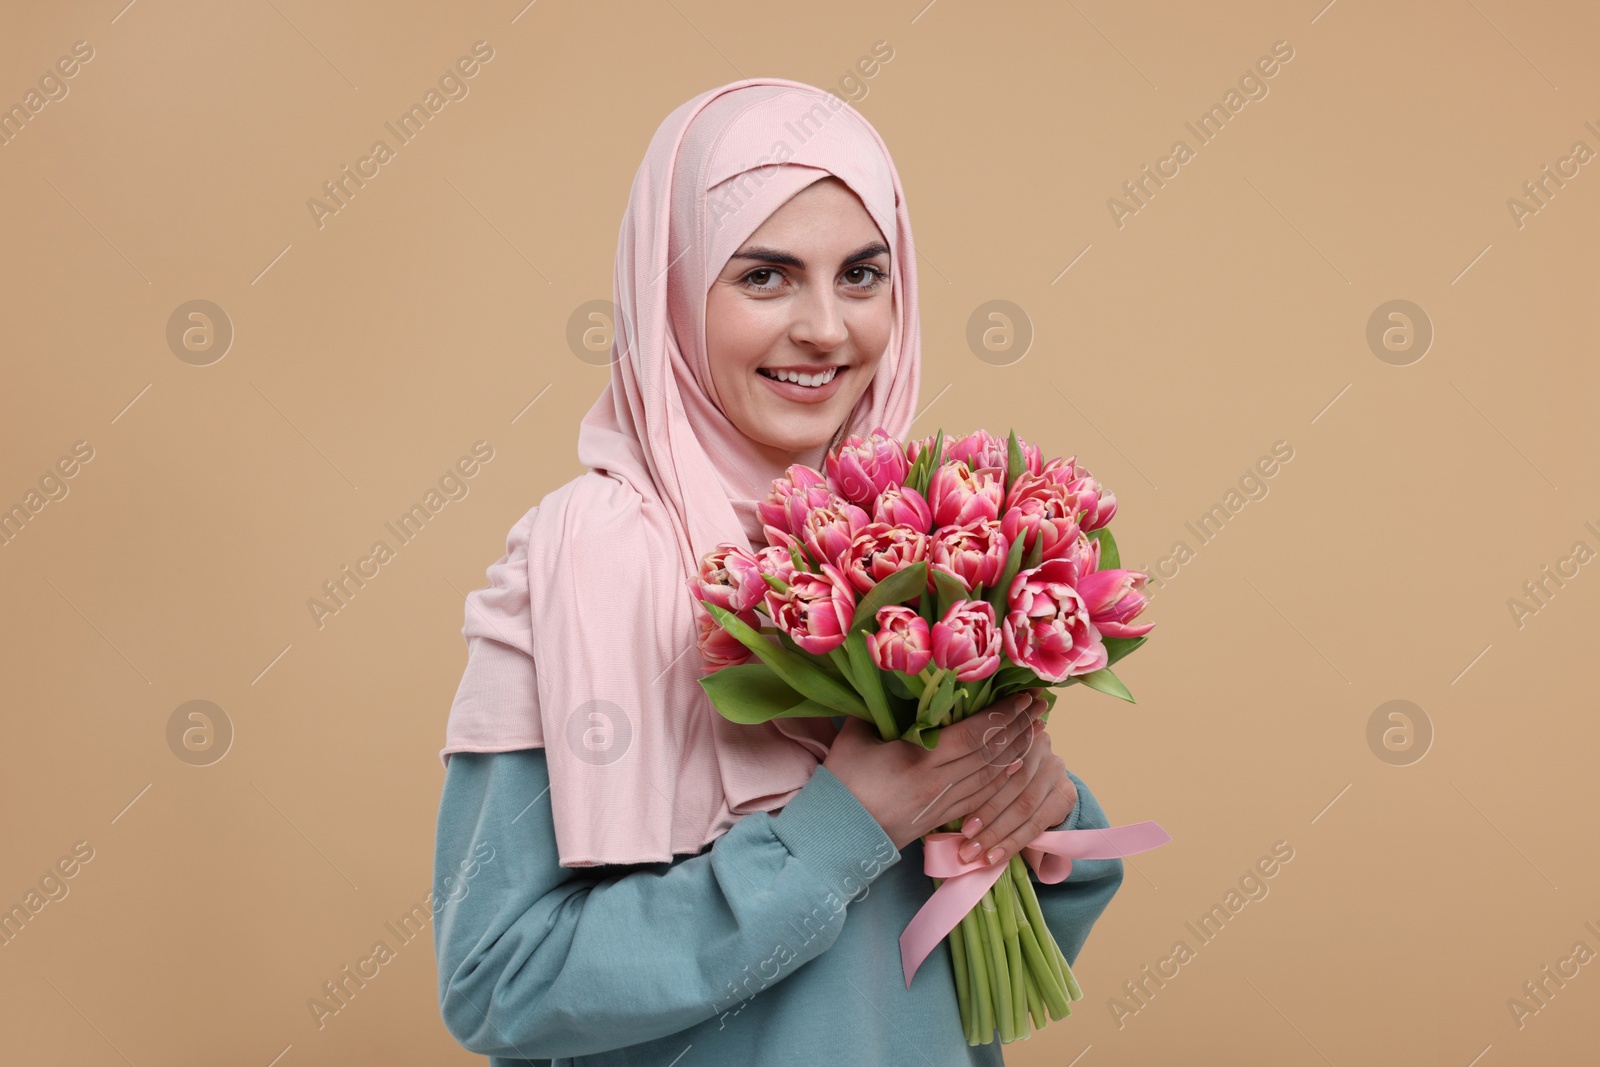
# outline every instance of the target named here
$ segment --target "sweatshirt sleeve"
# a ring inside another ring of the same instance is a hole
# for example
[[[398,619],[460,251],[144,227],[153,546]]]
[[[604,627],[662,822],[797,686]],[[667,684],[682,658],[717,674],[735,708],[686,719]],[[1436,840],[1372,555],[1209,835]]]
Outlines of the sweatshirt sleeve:
[[[438,822],[434,871],[435,897],[445,899],[434,928],[442,1019],[459,1044],[481,1055],[524,1059],[584,1056],[659,1038],[703,1022],[786,975],[832,946],[846,922],[846,905],[901,856],[885,832],[849,789],[822,765],[779,813],[745,815],[701,854],[667,863],[573,869],[560,867],[548,795],[549,780],[542,748],[497,753],[456,752],[448,760]],[[802,949],[773,963],[772,947],[797,920],[817,925]],[[752,970],[775,965],[779,974],[754,976]]]
[[[1075,859],[1068,877],[1059,883],[1047,884],[1040,882],[1030,867],[1041,911],[1047,924],[1070,964],[1074,964],[1095,922],[1108,906],[1124,878],[1124,863],[1121,857],[1097,860]],[[1078,791],[1078,800],[1065,821],[1053,829],[1059,830],[1104,829],[1112,825],[1099,803],[1083,781],[1069,770],[1068,774]]]

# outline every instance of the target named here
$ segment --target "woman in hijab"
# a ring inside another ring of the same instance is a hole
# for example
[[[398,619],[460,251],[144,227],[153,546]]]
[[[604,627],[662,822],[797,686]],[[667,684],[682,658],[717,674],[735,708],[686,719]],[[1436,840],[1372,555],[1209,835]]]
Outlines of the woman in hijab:
[[[509,531],[504,554],[466,603],[468,662],[447,723],[433,900],[441,1012],[453,1037],[494,1064],[669,1064],[694,1046],[694,1065],[1001,1064],[999,1043],[969,1047],[962,1031],[948,950],[942,942],[906,988],[898,937],[931,893],[918,838],[960,818],[973,851],[1002,862],[1043,830],[1110,826],[1090,790],[1054,756],[1036,718],[1044,703],[1025,693],[946,729],[937,750],[880,742],[861,720],[781,719],[759,726],[734,725],[716,712],[700,686],[697,607],[685,587],[703,553],[725,541],[748,549],[766,543],[757,507],[791,463],[820,469],[827,450],[851,434],[907,435],[915,409],[920,361],[914,250],[903,188],[881,137],[840,98],[799,82],[767,78],[736,81],[688,100],[660,124],[636,176],[618,240],[615,281],[618,321],[609,384],[582,422],[577,449],[588,472],[549,493]],[[1046,921],[1070,962],[1123,879],[1122,860],[1076,860],[1066,881],[1035,886]]]

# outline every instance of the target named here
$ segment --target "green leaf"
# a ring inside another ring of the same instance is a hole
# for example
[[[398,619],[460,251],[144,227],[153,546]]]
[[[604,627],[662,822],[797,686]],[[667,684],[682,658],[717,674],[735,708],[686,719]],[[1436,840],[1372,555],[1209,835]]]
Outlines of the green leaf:
[[[905,481],[905,485],[921,492],[918,486],[922,473],[927,467],[927,452],[922,452],[909,468]]]
[[[943,433],[942,428],[937,432],[931,446],[919,458],[915,479],[908,478],[907,484],[912,486],[920,495],[926,496],[934,468],[942,462],[943,454]],[[927,459],[926,466],[921,463],[923,458]]]
[[[925,725],[940,725],[953,704],[956,673],[953,669],[942,672],[943,676],[939,686],[925,708],[919,716],[919,721]]]
[[[723,668],[698,680],[720,714],[731,721],[743,724],[759,724],[776,718],[797,717],[831,717],[837,714],[834,710],[799,694],[762,663],[744,663]]]
[[[852,630],[847,636],[843,646],[853,670],[852,678],[858,690],[862,693],[883,740],[894,740],[898,735],[898,728],[889,706],[882,683],[880,671],[872,661],[866,645],[866,633],[860,630]]]
[[[1089,539],[1100,541],[1100,570],[1121,569],[1120,555],[1117,545],[1108,526],[1087,533]]]
[[[826,655],[836,670],[846,682],[859,692],[861,687],[858,681],[853,664],[844,646],[842,645],[830,650]]]
[[[858,603],[849,630],[853,632],[863,629],[873,622],[878,611],[884,606],[903,604],[926,588],[928,564],[924,561],[918,561],[896,572],[878,583]]]
[[[1136,703],[1131,693],[1118,677],[1107,668],[1075,676],[1078,682],[1091,688],[1108,694],[1131,703]]]
[[[886,671],[881,673],[886,689],[891,693],[904,699],[915,701],[919,699],[920,693],[912,688],[908,680],[909,676],[899,671]]]
[[[786,683],[803,696],[813,699],[837,712],[870,720],[868,708],[856,692],[833,677],[814,663],[806,653],[792,651],[768,641],[736,615],[708,600],[701,600],[701,604],[723,628],[753,652]]]
[[[1036,539],[1021,565],[1020,570],[1031,570],[1041,565],[1044,538],[1041,534]]]
[[[943,727],[938,725],[931,726],[920,723],[914,723],[901,733],[900,740],[918,743],[928,750],[936,749]]]
[[[1016,686],[1021,683],[1020,688],[1029,688],[1037,684],[1039,680],[1038,676],[1031,668],[1020,665],[1011,665],[1000,668],[993,677],[996,689],[1007,687]]]
[[[938,568],[934,568],[931,573],[938,593],[936,611],[937,618],[942,619],[953,603],[970,598],[970,592],[959,579]]]
[[[1012,542],[1008,554],[1005,568],[999,581],[989,592],[987,599],[994,608],[997,622],[1003,620],[1007,612],[1010,587],[1020,569],[1024,539],[1020,537]]]
[[[1135,638],[1122,638],[1106,637],[1102,639],[1108,651],[1108,667],[1135,650],[1148,641],[1148,635]]]
[[[1005,487],[1008,495],[1013,483],[1020,474],[1026,470],[1026,461],[1015,433],[1014,428],[1009,434],[1006,478]]]
[[[992,703],[991,694],[998,672],[988,677],[976,691],[974,695],[967,705],[969,709],[980,710],[986,708]]]

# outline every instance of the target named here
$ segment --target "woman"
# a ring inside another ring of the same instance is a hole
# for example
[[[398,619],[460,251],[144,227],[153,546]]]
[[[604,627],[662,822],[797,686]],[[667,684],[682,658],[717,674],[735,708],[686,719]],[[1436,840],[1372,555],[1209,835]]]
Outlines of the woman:
[[[945,729],[939,748],[880,743],[862,720],[794,719],[741,727],[717,715],[699,685],[696,608],[685,586],[704,552],[721,543],[764,545],[758,505],[791,463],[819,468],[833,443],[878,428],[903,439],[914,415],[920,359],[914,253],[903,189],[883,142],[861,115],[827,92],[784,79],[745,79],[702,94],[676,109],[659,127],[636,177],[619,239],[615,280],[619,318],[610,384],[582,422],[578,455],[589,471],[549,494],[514,526],[486,587],[467,598],[468,664],[449,717],[435,867],[441,1014],[455,1039],[498,1064],[652,1064],[753,1065],[1001,1064],[999,1043],[969,1048],[961,1030],[948,950],[942,943],[906,989],[897,938],[931,891],[918,838],[962,818],[972,851],[1004,861],[1043,830],[1109,826],[1090,791],[1050,753],[1035,692]],[[1037,888],[1045,918],[1070,962],[1122,880],[1121,860],[1076,861],[1068,880]]]

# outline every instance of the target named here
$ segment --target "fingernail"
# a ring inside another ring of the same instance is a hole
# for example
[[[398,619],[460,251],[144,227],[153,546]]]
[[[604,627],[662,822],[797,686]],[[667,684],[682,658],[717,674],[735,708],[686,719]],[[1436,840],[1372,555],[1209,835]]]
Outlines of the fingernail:
[[[989,851],[985,858],[985,863],[991,866],[997,864],[1004,854],[1004,850],[1000,846],[996,846]]]
[[[981,846],[975,841],[969,841],[961,846],[957,853],[963,862],[972,862],[978,854]]]
[[[977,834],[981,829],[983,825],[981,819],[975,815],[970,817],[961,825],[961,832],[965,837],[970,838]]]
[[[1036,720],[1030,728],[1032,735],[1036,737],[1040,733],[1046,729],[1046,724]]]
[[[1011,762],[1013,763],[1008,764],[1005,770],[1006,776],[1008,777],[1018,772],[1023,767],[1023,761],[1020,757]]]

